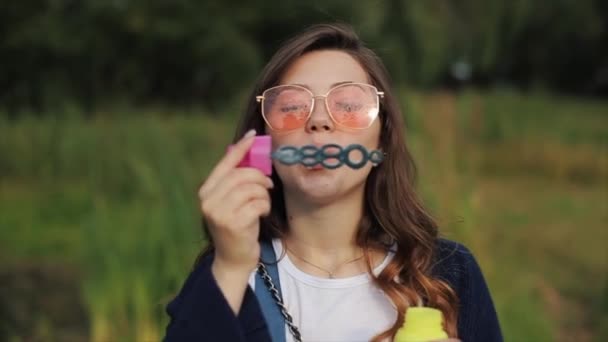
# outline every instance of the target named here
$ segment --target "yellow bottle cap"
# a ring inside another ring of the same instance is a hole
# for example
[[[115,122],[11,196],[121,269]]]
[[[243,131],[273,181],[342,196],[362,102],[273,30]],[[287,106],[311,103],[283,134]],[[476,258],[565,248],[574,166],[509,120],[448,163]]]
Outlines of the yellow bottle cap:
[[[410,307],[406,313],[406,321],[401,329],[399,329],[395,337],[394,342],[424,342],[445,339],[449,338],[442,328],[442,321],[443,317],[441,311],[433,308],[423,307]]]

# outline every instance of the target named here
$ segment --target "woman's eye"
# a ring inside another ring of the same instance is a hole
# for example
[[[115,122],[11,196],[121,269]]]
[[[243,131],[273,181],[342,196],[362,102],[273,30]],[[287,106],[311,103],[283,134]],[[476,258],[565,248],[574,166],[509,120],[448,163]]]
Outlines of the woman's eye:
[[[284,106],[280,108],[281,112],[287,113],[288,112],[293,112],[298,110],[302,108],[304,106],[298,105],[291,105],[289,106]]]
[[[358,103],[337,103],[337,106],[343,110],[349,112],[357,111],[361,109],[362,107],[362,105]]]

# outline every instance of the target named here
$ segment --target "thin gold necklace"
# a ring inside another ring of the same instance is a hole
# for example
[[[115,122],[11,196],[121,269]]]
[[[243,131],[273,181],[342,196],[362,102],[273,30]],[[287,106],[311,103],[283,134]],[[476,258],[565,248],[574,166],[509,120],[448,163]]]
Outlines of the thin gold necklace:
[[[336,267],[335,267],[333,271],[330,271],[326,269],[316,265],[312,263],[300,256],[295,253],[294,252],[294,251],[287,247],[285,243],[285,248],[293,255],[302,261],[314,267],[327,273],[328,273],[330,279],[334,279],[335,277],[334,275],[337,270],[346,265],[352,263],[361,259],[365,256],[363,255],[362,255],[354,259],[345,262],[340,264]]]

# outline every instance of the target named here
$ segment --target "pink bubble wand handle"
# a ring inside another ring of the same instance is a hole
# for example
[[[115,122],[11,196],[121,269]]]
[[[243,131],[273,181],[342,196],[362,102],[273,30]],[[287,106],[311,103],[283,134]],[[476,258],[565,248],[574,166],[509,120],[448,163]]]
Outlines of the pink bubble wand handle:
[[[261,136],[256,136],[252,146],[245,156],[238,165],[240,167],[253,167],[258,169],[269,177],[272,173],[271,147],[271,137],[268,135],[263,135]],[[233,148],[233,144],[228,147],[228,152]]]

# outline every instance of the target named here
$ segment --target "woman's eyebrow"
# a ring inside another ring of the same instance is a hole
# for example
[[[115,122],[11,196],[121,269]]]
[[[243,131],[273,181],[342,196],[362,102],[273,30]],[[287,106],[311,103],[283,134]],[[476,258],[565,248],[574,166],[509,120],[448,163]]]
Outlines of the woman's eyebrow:
[[[352,81],[340,81],[342,82],[338,82],[331,84],[329,88],[331,88],[335,87],[339,85],[351,83],[355,83]],[[294,83],[290,85],[294,85],[299,86],[309,89],[310,91],[311,89],[308,85],[304,84]]]

